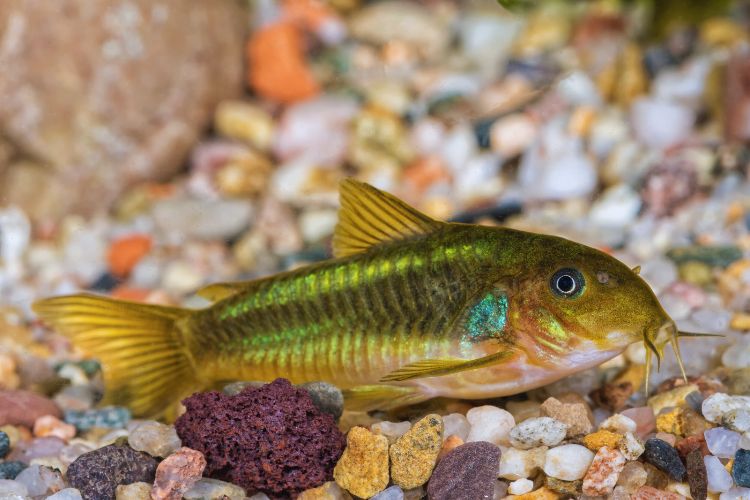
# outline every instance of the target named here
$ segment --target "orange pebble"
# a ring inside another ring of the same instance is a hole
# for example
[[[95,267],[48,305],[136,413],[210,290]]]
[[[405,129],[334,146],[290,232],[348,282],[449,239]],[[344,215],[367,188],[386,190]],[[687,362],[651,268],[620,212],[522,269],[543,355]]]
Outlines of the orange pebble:
[[[76,428],[72,425],[66,423],[51,415],[47,415],[37,418],[34,424],[33,433],[35,437],[56,437],[64,441],[68,441],[76,436]]]
[[[331,7],[321,0],[284,0],[283,5],[284,14],[290,19],[299,22],[310,30],[315,31],[321,29],[324,24],[330,20],[337,18],[337,14]]]
[[[461,445],[465,443],[459,436],[455,435],[450,435],[444,442],[438,455],[437,461],[440,461],[448,452]]]
[[[140,260],[144,256],[148,253],[152,245],[152,241],[150,236],[141,234],[133,234],[115,240],[110,246],[107,258],[111,272],[118,277],[126,277]]]
[[[430,186],[438,182],[447,182],[451,180],[451,176],[450,172],[439,158],[435,156],[429,156],[418,159],[405,168],[403,175],[405,181],[411,189],[420,194],[424,193]]]
[[[247,44],[248,70],[248,83],[257,93],[266,98],[284,103],[291,103],[309,98],[319,93],[320,88],[306,64],[304,57],[303,40],[300,30],[290,22],[280,22],[263,28],[254,33]]]

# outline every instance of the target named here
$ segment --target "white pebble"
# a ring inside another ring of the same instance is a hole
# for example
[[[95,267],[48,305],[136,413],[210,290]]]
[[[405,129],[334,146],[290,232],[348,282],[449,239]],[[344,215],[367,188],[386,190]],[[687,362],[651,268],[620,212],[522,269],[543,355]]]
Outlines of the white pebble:
[[[750,499],[750,488],[735,487],[724,493],[719,496],[719,500],[746,500]]]
[[[82,496],[79,490],[74,488],[66,488],[52,495],[47,497],[47,500],[82,500]]]
[[[370,498],[370,500],[404,500],[404,492],[399,486],[393,485]],[[348,495],[345,497],[348,498]],[[344,496],[341,497],[344,498]]]
[[[724,426],[734,431],[742,433],[750,431],[750,410],[742,409],[736,409],[730,411],[723,415],[722,422]]]
[[[29,493],[26,487],[23,483],[14,480],[0,479],[0,498],[12,500],[24,500],[28,497]]]
[[[547,450],[543,470],[548,476],[567,481],[573,481],[583,478],[591,463],[595,455],[584,446],[573,444],[568,444]]]
[[[750,396],[733,396],[723,393],[717,393],[708,397],[702,404],[702,412],[704,417],[709,421],[715,423],[720,423],[723,415],[733,410],[740,409],[750,410]]]
[[[537,417],[528,419],[514,427],[510,432],[510,442],[513,447],[521,449],[529,449],[538,447],[543,445],[552,446],[559,444],[565,437],[568,429],[567,425],[559,421],[549,417]]]
[[[626,432],[623,437],[618,446],[619,451],[629,460],[636,460],[642,455],[645,450],[644,444],[635,436],[633,432]]]
[[[533,487],[533,482],[528,479],[519,479],[509,484],[508,493],[515,495],[521,495],[532,491]]]
[[[720,427],[709,429],[704,432],[704,437],[709,451],[714,455],[720,458],[733,458],[739,448],[739,444],[741,436],[739,433]]]
[[[708,490],[712,492],[727,492],[733,485],[733,479],[730,474],[718,458],[712,455],[704,456],[704,463],[706,467],[708,486]]]
[[[599,427],[600,430],[606,430],[617,433],[624,434],[628,432],[635,432],[637,428],[637,423],[630,418],[621,414],[614,414],[602,422]]]
[[[373,424],[371,427],[371,431],[375,434],[380,434],[385,436],[391,444],[398,438],[407,432],[411,427],[411,423],[407,421],[401,422],[395,422],[384,421]]]
[[[640,142],[655,149],[666,149],[683,141],[689,136],[695,119],[694,114],[688,107],[672,102],[650,98],[640,98],[631,106],[631,118],[635,134]]]
[[[243,488],[236,485],[215,479],[206,478],[202,478],[194,484],[182,497],[186,500],[220,499],[231,500],[242,500],[246,498],[246,494]]]
[[[164,424],[154,421],[143,421],[129,429],[128,444],[135,450],[145,452],[155,457],[161,457],[165,458],[182,446],[181,441],[176,432],[174,426]]]
[[[516,480],[530,477],[537,469],[543,466],[548,448],[546,447],[541,447],[531,450],[521,450],[514,448],[509,448],[501,454],[501,458],[498,470],[498,477],[511,480]]]
[[[746,338],[742,338],[736,342],[729,348],[724,351],[721,360],[723,365],[727,367],[737,369],[750,367],[750,339]]]
[[[444,440],[450,436],[455,435],[462,439],[465,443],[471,427],[468,421],[464,415],[459,413],[453,413],[443,417],[444,429]]]
[[[468,411],[466,417],[471,426],[466,442],[487,441],[499,445],[509,445],[509,432],[515,425],[514,417],[508,411],[489,405],[475,407]]]

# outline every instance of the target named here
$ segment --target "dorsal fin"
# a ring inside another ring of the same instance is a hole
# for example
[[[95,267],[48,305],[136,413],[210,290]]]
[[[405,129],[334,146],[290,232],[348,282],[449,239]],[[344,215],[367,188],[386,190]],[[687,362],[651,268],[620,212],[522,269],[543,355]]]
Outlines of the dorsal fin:
[[[385,242],[401,240],[418,235],[430,233],[440,228],[442,223],[431,218],[406,204],[394,196],[379,190],[368,184],[351,179],[344,179],[340,186],[340,195],[341,207],[339,211],[339,220],[333,236],[333,252],[335,257],[342,257],[366,251],[371,247]]]

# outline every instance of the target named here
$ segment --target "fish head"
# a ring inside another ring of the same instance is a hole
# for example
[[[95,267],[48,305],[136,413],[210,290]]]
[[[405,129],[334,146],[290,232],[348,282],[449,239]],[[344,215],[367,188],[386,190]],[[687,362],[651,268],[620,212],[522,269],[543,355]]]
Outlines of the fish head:
[[[531,257],[535,263],[521,272],[517,291],[518,303],[516,320],[525,323],[520,329],[532,333],[528,337],[559,357],[582,356],[588,352],[593,360],[597,352],[618,353],[632,343],[643,341],[647,347],[648,359],[653,354],[660,358],[667,343],[671,343],[679,357],[677,342],[678,333],[674,322],[664,310],[651,288],[638,274],[638,269],[632,269],[612,256],[593,248],[557,237],[540,236]]]

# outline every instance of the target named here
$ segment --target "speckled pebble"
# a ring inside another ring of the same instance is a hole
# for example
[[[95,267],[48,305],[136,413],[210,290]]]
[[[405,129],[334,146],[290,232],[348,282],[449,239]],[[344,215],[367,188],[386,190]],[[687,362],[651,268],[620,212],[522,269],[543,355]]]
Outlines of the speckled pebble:
[[[645,450],[644,444],[633,433],[629,432],[622,436],[622,438],[618,444],[618,448],[628,460],[636,460],[642,455]]]
[[[470,442],[456,448],[446,455],[437,465],[428,483],[427,492],[429,500],[465,500],[488,499],[492,498],[500,457],[500,448],[488,442]]]
[[[645,446],[645,450],[643,454],[643,458],[646,462],[650,463],[667,474],[674,479],[678,481],[682,481],[686,472],[686,470],[676,450],[667,443],[659,439],[652,438],[646,441]]]
[[[10,439],[7,433],[0,431],[0,459],[4,458],[8,454],[10,450]]]
[[[750,450],[741,449],[736,452],[732,468],[732,475],[736,484],[742,487],[750,487]]]
[[[74,425],[80,431],[85,431],[97,427],[117,429],[124,428],[131,419],[131,413],[129,409],[122,407],[117,407],[113,406],[104,408],[79,411],[75,410],[67,410],[64,414],[64,419],[66,423]]]
[[[716,423],[720,423],[723,416],[731,411],[741,409],[750,410],[750,396],[733,396],[723,393],[715,393],[704,400],[701,408],[704,418],[710,422]]]
[[[599,448],[584,477],[582,490],[585,495],[594,496],[603,496],[612,492],[617,482],[617,480],[626,463],[626,459],[621,452],[615,449],[604,446]]]
[[[0,480],[13,479],[23,470],[28,466],[24,463],[19,461],[4,461],[0,463]]]
[[[102,500],[115,498],[115,490],[118,485],[141,481],[151,483],[154,478],[157,465],[156,461],[147,454],[133,450],[126,446],[109,445],[81,455],[69,466],[67,473],[68,480],[72,486],[80,490],[85,500]]]
[[[705,465],[701,451],[697,449],[687,454],[686,459],[687,479],[691,495],[693,500],[706,500],[708,492],[707,473]]]
[[[394,444],[390,446],[389,453],[391,464],[391,479],[393,483],[404,489],[411,489],[422,485],[427,482],[434,467],[442,445],[443,425],[442,418],[436,414],[431,414],[424,417],[414,424],[410,430],[396,440]]]
[[[513,447],[526,450],[542,446],[553,446],[558,444],[565,438],[567,431],[567,426],[563,423],[548,417],[538,417],[528,419],[517,425],[510,432],[510,442]]]
[[[386,488],[389,478],[389,466],[388,441],[385,436],[377,435],[362,427],[354,426],[347,435],[347,443],[343,454],[336,465],[334,471],[334,478],[337,484],[357,497],[369,498]]]
[[[567,444],[548,450],[545,457],[545,462],[543,468],[544,472],[549,476],[568,481],[577,480],[583,478],[595,455],[584,446],[573,444]]]
[[[207,463],[202,452],[185,447],[182,447],[166,458],[158,465],[155,476],[155,480],[151,492],[152,500],[180,500],[183,496],[201,477]]]

